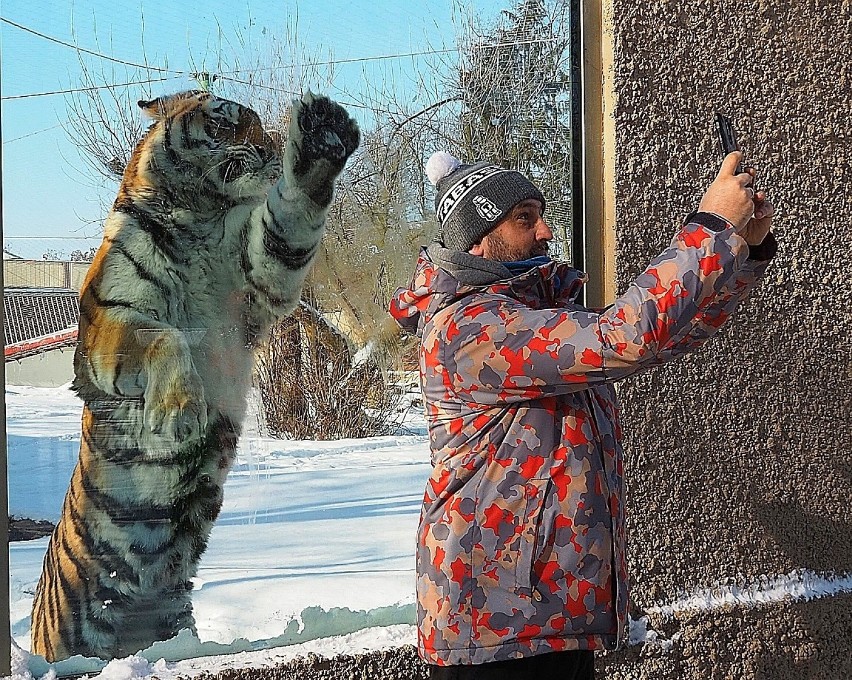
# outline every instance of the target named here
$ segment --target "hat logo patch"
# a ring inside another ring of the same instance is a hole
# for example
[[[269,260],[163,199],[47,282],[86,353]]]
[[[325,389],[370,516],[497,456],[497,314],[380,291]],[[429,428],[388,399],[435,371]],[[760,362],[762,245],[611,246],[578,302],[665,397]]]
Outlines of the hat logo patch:
[[[478,195],[473,197],[472,201],[475,208],[480,217],[487,221],[492,222],[498,219],[502,213],[498,207],[489,199],[486,196]]]
[[[507,171],[496,166],[486,166],[464,177],[455,184],[444,196],[437,207],[436,212],[439,222],[444,223],[459,204],[463,202],[466,196],[477,188],[481,183],[498,174],[506,173]]]

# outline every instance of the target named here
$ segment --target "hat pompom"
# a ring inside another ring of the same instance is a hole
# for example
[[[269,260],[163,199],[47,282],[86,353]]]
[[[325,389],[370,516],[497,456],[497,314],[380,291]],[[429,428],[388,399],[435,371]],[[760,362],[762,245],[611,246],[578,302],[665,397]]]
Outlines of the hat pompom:
[[[461,161],[445,151],[436,151],[429,159],[425,167],[427,176],[432,184],[436,186],[439,181],[453,172],[462,165]]]

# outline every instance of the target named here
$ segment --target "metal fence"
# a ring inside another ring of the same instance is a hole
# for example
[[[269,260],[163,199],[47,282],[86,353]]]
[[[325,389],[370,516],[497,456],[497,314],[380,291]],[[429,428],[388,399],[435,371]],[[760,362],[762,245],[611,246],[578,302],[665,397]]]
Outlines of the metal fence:
[[[4,293],[4,326],[6,345],[11,346],[35,339],[58,334],[68,329],[76,329],[79,319],[79,304],[77,291],[71,290],[6,289]]]

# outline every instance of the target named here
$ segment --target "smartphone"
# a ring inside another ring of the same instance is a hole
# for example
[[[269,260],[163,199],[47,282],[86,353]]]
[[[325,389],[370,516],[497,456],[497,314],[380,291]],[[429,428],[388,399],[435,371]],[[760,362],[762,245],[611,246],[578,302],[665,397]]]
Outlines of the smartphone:
[[[723,153],[726,157],[731,152],[739,150],[735,129],[730,119],[716,111],[716,119],[719,137]],[[736,173],[739,174],[746,171],[741,164],[736,167]]]
[[[735,130],[730,120],[725,116],[717,112],[716,117],[718,132],[723,154],[727,155],[734,151],[738,150],[738,145]]]

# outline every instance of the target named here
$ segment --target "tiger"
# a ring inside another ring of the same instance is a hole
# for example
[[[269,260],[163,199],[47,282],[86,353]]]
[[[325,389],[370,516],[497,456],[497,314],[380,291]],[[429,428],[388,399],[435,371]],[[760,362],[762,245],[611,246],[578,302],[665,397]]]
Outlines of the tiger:
[[[309,92],[292,103],[284,149],[251,108],[195,89],[138,103],[152,124],[133,151],[104,224],[104,236],[80,291],[80,314],[72,388],[83,402],[80,451],[58,521],[48,545],[32,608],[31,652],[53,662],[75,655],[108,659],[128,656],[188,629],[197,635],[191,600],[193,579],[223,501],[223,485],[234,460],[250,389],[254,353],[275,321],[296,309],[307,274],[319,248],[338,176],[361,140],[358,125],[338,102]]]

